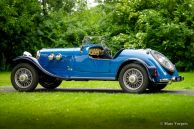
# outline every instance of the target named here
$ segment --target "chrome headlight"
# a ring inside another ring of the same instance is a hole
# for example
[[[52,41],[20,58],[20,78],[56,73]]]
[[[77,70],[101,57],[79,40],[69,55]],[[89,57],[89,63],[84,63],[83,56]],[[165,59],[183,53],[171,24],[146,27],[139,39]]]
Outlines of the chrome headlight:
[[[36,59],[39,59],[40,57],[40,51],[37,51],[36,55]]]
[[[57,60],[61,60],[62,59],[62,55],[61,54],[57,54],[59,55],[56,55],[55,59]]]
[[[174,72],[175,68],[171,61],[166,57],[162,54],[156,51],[152,50],[151,53],[152,55],[160,64],[162,66],[167,70],[170,72]]]
[[[55,55],[53,53],[49,55],[48,58],[49,60],[53,60],[55,57]]]

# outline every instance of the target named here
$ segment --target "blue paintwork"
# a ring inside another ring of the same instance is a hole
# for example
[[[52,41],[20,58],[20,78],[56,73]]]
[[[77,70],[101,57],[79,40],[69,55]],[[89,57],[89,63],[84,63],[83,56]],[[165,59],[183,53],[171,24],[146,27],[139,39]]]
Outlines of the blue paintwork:
[[[51,76],[57,77],[66,80],[75,80],[84,79],[88,80],[92,79],[101,80],[117,80],[118,74],[120,69],[125,62],[135,61],[141,63],[147,70],[147,72],[151,81],[156,82],[156,83],[160,81],[160,79],[171,79],[174,77],[178,77],[178,73],[176,69],[174,73],[173,74],[169,74],[153,57],[150,53],[151,49],[126,49],[121,52],[116,58],[110,59],[102,59],[92,58],[88,55],[88,51],[90,47],[92,47],[97,46],[93,44],[89,44],[84,46],[80,48],[65,48],[42,49],[38,52],[40,52],[40,58],[37,60],[36,58],[28,56],[22,56],[15,59],[15,61],[20,60],[27,60],[35,65],[43,72]],[[51,54],[55,54],[53,55],[61,54],[63,59],[59,60],[48,60],[48,56]],[[152,73],[154,69],[156,69],[158,74],[158,76],[153,78]]]

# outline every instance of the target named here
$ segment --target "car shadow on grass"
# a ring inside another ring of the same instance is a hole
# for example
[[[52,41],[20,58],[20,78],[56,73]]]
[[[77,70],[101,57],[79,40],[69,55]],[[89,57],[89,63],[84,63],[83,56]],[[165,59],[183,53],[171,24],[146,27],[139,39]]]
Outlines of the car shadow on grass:
[[[76,92],[80,92],[95,93],[115,93],[130,94],[128,93],[127,93],[120,89],[110,89],[100,88],[96,89],[92,88],[60,88],[52,89],[48,90],[50,89],[40,88],[36,88],[34,92],[67,92],[71,93]],[[147,90],[143,93],[140,94],[181,94],[190,95],[194,95],[194,90],[169,90],[163,89],[165,90],[157,91],[153,91],[155,92]],[[135,92],[134,94],[136,94]]]
[[[38,88],[33,91],[35,92],[81,92],[96,93],[125,93],[120,89],[112,89],[98,88],[94,88],[96,89],[92,88],[63,88],[49,89],[42,88]]]

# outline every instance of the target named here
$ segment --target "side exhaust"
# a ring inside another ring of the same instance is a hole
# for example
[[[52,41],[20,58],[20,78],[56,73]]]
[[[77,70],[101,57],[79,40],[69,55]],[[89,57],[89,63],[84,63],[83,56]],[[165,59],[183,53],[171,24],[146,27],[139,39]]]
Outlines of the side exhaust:
[[[170,80],[174,82],[179,82],[184,80],[184,77],[180,76],[176,77],[174,77]]]

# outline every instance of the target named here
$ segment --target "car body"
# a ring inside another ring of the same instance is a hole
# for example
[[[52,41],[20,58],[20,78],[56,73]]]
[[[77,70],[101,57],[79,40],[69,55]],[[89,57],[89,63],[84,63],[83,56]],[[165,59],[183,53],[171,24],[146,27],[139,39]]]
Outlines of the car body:
[[[181,81],[185,79],[178,75],[176,68],[165,56],[158,52],[150,49],[122,49],[116,53],[113,57],[108,54],[108,49],[98,44],[87,43],[78,48],[60,48],[42,49],[38,51],[36,57],[32,57],[30,53],[24,52],[23,56],[20,56],[14,59],[15,65],[11,75],[11,80],[14,88],[20,91],[31,91],[35,89],[39,82],[43,87],[51,89],[55,88],[60,85],[62,80],[102,80],[119,81],[122,89],[126,92],[132,92],[139,93],[143,92],[147,89],[154,90],[159,90],[164,88],[169,82],[176,81]]]

